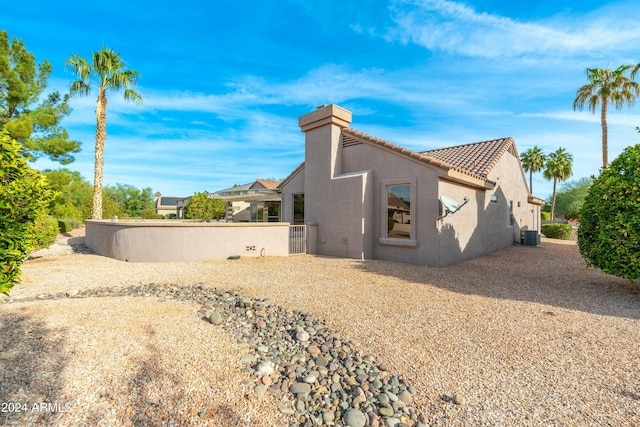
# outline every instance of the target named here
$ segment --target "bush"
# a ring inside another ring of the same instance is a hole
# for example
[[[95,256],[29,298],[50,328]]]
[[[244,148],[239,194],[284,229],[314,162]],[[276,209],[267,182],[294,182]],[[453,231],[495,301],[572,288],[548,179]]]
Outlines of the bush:
[[[209,198],[207,192],[202,192],[198,193],[195,193],[187,202],[184,209],[184,219],[197,219],[207,221],[214,219],[223,219],[226,214],[226,203],[218,199]],[[260,210],[259,215],[262,214]]]
[[[20,267],[29,252],[33,249],[35,241],[34,231],[36,222],[45,215],[48,204],[55,197],[55,193],[46,188],[46,181],[42,175],[28,166],[27,161],[20,153],[22,147],[19,143],[12,139],[4,132],[0,132],[0,292],[8,295],[10,290],[19,280],[21,272]]]
[[[571,236],[572,232],[572,226],[568,224],[546,224],[542,226],[542,232],[545,237],[550,238],[564,240],[569,240]]]
[[[550,220],[550,212],[541,211],[541,220]]]
[[[67,233],[73,230],[73,226],[69,220],[58,220],[57,225],[60,233]]]
[[[581,179],[563,184],[556,196],[556,207],[555,214],[568,219],[579,218],[580,210],[588,193],[589,189],[592,184],[592,178],[581,178]]]
[[[54,243],[58,234],[58,222],[52,216],[46,215],[40,218],[34,223],[33,230],[33,248],[36,249],[46,248]]]
[[[64,219],[65,222],[69,223],[73,230],[74,229],[79,228],[82,226],[83,222],[79,220],[72,218],[70,219]]]
[[[588,266],[599,268],[602,272],[631,280],[640,278],[640,144],[626,148],[593,182],[580,213],[580,227],[578,233],[578,243],[580,252]]]

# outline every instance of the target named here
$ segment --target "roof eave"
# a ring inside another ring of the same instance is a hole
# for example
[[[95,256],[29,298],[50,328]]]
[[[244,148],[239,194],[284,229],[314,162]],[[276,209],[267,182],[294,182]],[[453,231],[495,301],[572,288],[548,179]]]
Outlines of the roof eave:
[[[546,203],[546,201],[542,199],[532,195],[528,195],[528,203],[540,206],[544,206]]]
[[[477,178],[465,173],[460,172],[453,168],[447,170],[445,175],[441,175],[440,178],[449,181],[458,183],[480,189],[485,190],[491,190],[495,188],[495,183],[491,181],[485,179]]]

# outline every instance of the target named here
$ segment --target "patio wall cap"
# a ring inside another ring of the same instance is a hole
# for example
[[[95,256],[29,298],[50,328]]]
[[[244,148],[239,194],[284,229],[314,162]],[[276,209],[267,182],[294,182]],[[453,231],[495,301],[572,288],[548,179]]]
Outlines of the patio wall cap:
[[[104,226],[135,227],[276,227],[289,226],[289,222],[227,222],[188,220],[146,220],[124,219],[119,219],[116,221],[109,219],[101,220],[85,220],[85,224],[99,225]]]

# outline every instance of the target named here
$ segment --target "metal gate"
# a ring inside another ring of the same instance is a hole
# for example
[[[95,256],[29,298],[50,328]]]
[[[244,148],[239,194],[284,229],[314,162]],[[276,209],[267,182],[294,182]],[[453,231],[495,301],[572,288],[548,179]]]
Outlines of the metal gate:
[[[307,254],[307,246],[306,225],[290,225],[289,230],[289,255],[302,254]]]

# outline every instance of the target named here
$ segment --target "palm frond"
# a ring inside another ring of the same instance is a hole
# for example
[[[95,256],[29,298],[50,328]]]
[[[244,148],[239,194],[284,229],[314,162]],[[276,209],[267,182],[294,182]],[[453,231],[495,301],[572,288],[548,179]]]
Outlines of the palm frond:
[[[124,93],[124,99],[127,101],[131,101],[135,103],[137,105],[141,105],[143,104],[143,100],[140,94],[137,92],[131,89],[126,89]]]
[[[86,82],[83,80],[75,80],[77,81],[73,81],[70,85],[70,94],[73,96],[85,96],[89,94],[90,92],[90,85]]]

